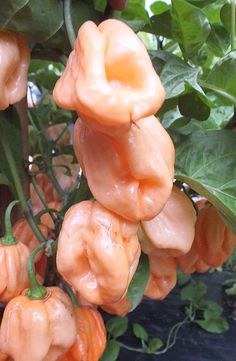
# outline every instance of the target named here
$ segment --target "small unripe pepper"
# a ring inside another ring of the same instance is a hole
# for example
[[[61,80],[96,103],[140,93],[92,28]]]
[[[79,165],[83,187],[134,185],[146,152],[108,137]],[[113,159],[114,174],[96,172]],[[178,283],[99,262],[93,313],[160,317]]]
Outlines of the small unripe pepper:
[[[79,30],[74,49],[70,55],[65,71],[56,84],[53,93],[53,97],[56,104],[63,108],[77,111],[78,115],[94,130],[113,134],[115,128],[129,129],[132,123],[142,118],[156,113],[163,103],[165,96],[165,91],[158,76],[153,67],[145,46],[133,31],[124,23],[115,19],[109,19],[101,23],[98,27],[91,21],[85,22]]]
[[[21,35],[16,33],[4,31],[0,31],[0,87],[1,91],[0,106],[0,110],[4,110],[11,104],[13,104],[21,100],[26,95],[27,91],[27,82],[28,68],[30,60],[30,52],[27,44],[25,38]]]
[[[174,171],[174,159],[175,153],[173,144],[168,134],[157,119],[153,116],[142,119],[133,124],[128,132],[125,132],[118,137],[113,137],[91,130],[78,118],[74,128],[74,148],[76,155],[86,177],[91,191],[96,199],[105,207],[125,218],[132,221],[147,220],[151,219],[161,211],[168,199],[171,193],[173,183]]]
[[[9,355],[16,361],[55,361],[72,346],[76,338],[76,327],[74,313],[72,304],[68,296],[60,288],[56,287],[45,288],[39,285],[35,277],[33,267],[35,254],[42,248],[40,246],[34,250],[29,259],[28,267],[28,271],[30,282],[30,289],[23,294],[12,299],[7,305],[4,312],[1,326],[0,343],[0,349],[5,353]],[[27,339],[27,348],[25,346]]]
[[[150,221],[141,221],[138,234],[142,244],[142,248],[145,253],[151,253],[153,250],[161,256],[167,256],[176,257],[186,253],[190,250],[194,239],[195,231],[195,225],[197,217],[196,212],[189,198],[184,193],[174,186],[170,197],[167,201],[162,211]]]
[[[138,265],[140,253],[140,246],[136,235],[137,229],[137,223],[133,223],[125,220],[104,208],[97,201],[84,201],[71,207],[65,215],[58,241],[57,260],[57,267],[59,272],[66,281],[78,292],[86,299],[93,304],[97,304],[114,303],[120,300],[126,293],[130,282]]]

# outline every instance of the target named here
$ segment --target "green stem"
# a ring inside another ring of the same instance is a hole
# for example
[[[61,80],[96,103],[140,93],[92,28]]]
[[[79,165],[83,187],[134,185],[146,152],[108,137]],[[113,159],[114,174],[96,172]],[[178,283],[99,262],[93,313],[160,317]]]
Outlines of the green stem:
[[[70,297],[72,303],[75,308],[80,307],[80,306],[71,288],[65,283],[64,282],[64,287],[66,291]]]
[[[71,0],[64,0],[64,16],[65,24],[69,41],[72,49],[74,48],[74,45],[76,38],[73,26],[71,14]]]
[[[35,190],[35,191],[44,207],[47,212],[45,213],[49,213],[50,216],[53,222],[55,223],[55,218],[51,209],[49,208],[48,208],[47,204],[44,199],[35,180],[34,176],[32,176],[32,183]]]
[[[47,292],[46,288],[39,284],[36,278],[36,276],[34,266],[34,259],[37,253],[41,251],[43,249],[44,245],[45,244],[41,244],[41,245],[34,249],[34,250],[29,257],[28,262],[28,275],[30,283],[30,287],[26,294],[30,299],[34,300],[43,299],[47,293]]]
[[[12,232],[11,215],[12,208],[20,201],[16,200],[12,202],[8,205],[8,206],[5,213],[5,232],[4,237],[0,238],[0,243],[1,243],[5,245],[13,245],[17,243],[18,241],[14,236]]]
[[[235,0],[231,0],[231,50],[234,50],[235,48]]]
[[[35,234],[41,243],[46,241],[41,231],[36,224],[32,216],[24,194],[24,192],[19,175],[17,171],[17,167],[9,145],[6,138],[3,133],[4,132],[0,131],[0,141],[2,145],[3,149],[11,171],[12,177],[13,178],[17,196],[19,200],[22,210],[24,213],[27,220]]]

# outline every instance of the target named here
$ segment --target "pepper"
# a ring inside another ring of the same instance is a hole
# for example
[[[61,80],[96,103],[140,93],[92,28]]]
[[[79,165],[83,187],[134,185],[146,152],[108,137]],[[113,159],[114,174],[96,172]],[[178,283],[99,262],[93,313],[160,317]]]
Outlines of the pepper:
[[[20,241],[15,238],[12,233],[12,228],[10,218],[11,208],[18,202],[14,201],[15,202],[11,202],[7,208],[5,216],[5,233],[4,237],[0,238],[0,280],[1,278],[0,286],[0,302],[6,303],[14,297],[20,294],[29,284],[27,273],[27,262],[30,252],[28,247]]]
[[[41,216],[40,220],[42,224],[50,229],[54,229],[55,227],[54,221],[49,213],[45,213]],[[48,203],[48,208],[53,210],[58,211],[62,208],[61,202],[57,201],[52,201]],[[52,211],[53,216],[55,217],[55,213],[56,212]]]
[[[84,306],[79,307],[75,308],[75,313],[77,333],[76,341],[66,354],[61,357],[58,361],[98,361],[102,355],[105,349],[106,345],[106,331],[104,323],[102,317],[98,311],[92,308]]]
[[[28,274],[30,282],[30,288],[21,295],[12,299],[7,305],[4,312],[1,326],[0,343],[0,349],[5,353],[9,355],[16,361],[55,361],[71,347],[76,339],[76,326],[73,308],[70,299],[64,291],[57,287],[51,287],[45,288],[38,283],[34,270],[34,257],[42,249],[42,245],[35,249],[29,257],[28,266]]]
[[[0,361],[10,361],[11,360],[10,357],[7,357],[9,356],[1,352],[0,353]]]
[[[61,124],[56,124],[48,127],[46,130],[46,134],[49,140],[56,144],[57,147],[64,147],[69,145],[71,136],[69,128],[68,128],[66,123],[59,123]]]
[[[176,264],[176,260],[172,257],[162,257],[154,251],[149,255],[150,271],[150,277],[148,283],[144,292],[144,295],[152,299],[157,300],[161,300],[165,298],[175,286],[177,281]]]
[[[187,274],[191,274],[195,272],[202,273],[207,272],[210,268],[210,266],[205,263],[201,258],[196,249],[195,242],[188,253],[180,257],[176,258],[177,265],[180,269],[183,272]]]
[[[26,95],[27,91],[27,82],[28,68],[30,60],[30,52],[25,38],[21,35],[16,33],[4,31],[0,31],[0,87],[1,91],[0,106],[0,110],[4,110],[11,104],[13,104],[21,100]]]
[[[104,208],[96,201],[84,201],[72,206],[65,215],[58,241],[57,260],[57,269],[64,279],[78,292],[86,299],[93,304],[97,304],[114,303],[120,300],[126,293],[130,282],[138,265],[140,253],[140,246],[137,237],[137,223],[132,223],[123,219],[115,214]]]
[[[126,316],[131,310],[132,306],[127,296],[126,296],[122,298],[122,299],[115,303],[111,304],[100,305],[102,306],[100,307],[106,312],[110,314],[115,315],[122,317]]]
[[[74,147],[75,153],[88,182],[89,187],[95,198],[105,207],[125,218],[132,221],[145,220],[151,219],[161,211],[170,196],[173,184],[174,170],[174,147],[170,137],[160,123],[153,115],[149,117],[139,120],[136,124],[132,124],[130,131],[123,134],[118,137],[111,137],[101,133],[92,131],[78,118],[74,128]]]
[[[158,76],[153,67],[145,46],[133,31],[124,23],[115,19],[109,19],[103,22],[97,27],[92,21],[87,21],[80,27],[74,48],[69,57],[68,63],[62,76],[57,82],[53,91],[53,97],[56,104],[63,108],[77,111],[78,115],[94,130],[113,134],[115,129],[128,130],[132,123],[142,118],[156,113],[163,103],[165,96],[165,91]]]
[[[220,215],[214,206],[208,203],[204,208],[201,209],[198,215],[196,225],[195,237],[194,242],[198,253],[201,259],[208,265],[212,267],[218,267],[222,265],[228,258],[231,254],[236,243],[236,236],[226,225],[222,219]]]
[[[176,257],[186,253],[190,250],[194,239],[195,231],[195,225],[197,217],[196,212],[189,198],[184,193],[174,186],[170,197],[160,213],[150,221],[142,221],[138,230],[139,239],[142,244],[142,248],[145,253],[149,253],[155,250],[160,256],[167,256]]]

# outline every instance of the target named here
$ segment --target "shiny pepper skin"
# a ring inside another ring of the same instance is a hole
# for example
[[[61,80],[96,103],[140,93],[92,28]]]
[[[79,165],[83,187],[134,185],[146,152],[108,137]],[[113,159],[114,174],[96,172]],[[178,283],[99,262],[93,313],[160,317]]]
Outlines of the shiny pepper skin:
[[[177,281],[176,262],[174,258],[170,257],[162,257],[155,253],[155,251],[149,255],[150,269],[150,277],[148,283],[144,292],[144,295],[152,299],[157,300],[161,300],[165,298],[175,286]]]
[[[212,267],[218,267],[222,265],[227,259],[231,254],[236,243],[236,236],[226,225],[222,219],[214,206],[208,204],[200,210],[197,220],[196,225],[195,237],[194,242],[198,253],[202,260],[207,264]]]
[[[19,296],[11,300],[7,305],[2,319],[0,339],[0,349],[12,357],[16,361],[55,361],[72,346],[76,339],[76,326],[73,307],[68,296],[58,287],[52,287],[47,289],[47,294],[42,300],[32,300],[24,295]]]
[[[27,81],[28,69],[30,58],[30,52],[27,44],[25,39],[22,35],[11,32],[4,31],[0,31],[0,87],[1,91],[0,106],[0,110],[4,110],[11,104],[13,104],[19,101],[26,95],[27,91]]]
[[[105,207],[125,218],[132,221],[147,220],[151,219],[161,211],[168,199],[171,193],[173,183],[174,169],[174,158],[175,154],[173,144],[168,134],[157,119],[153,116],[139,120],[136,124],[132,124],[130,131],[113,138],[101,133],[95,132],[90,129],[78,118],[74,128],[74,148],[76,155],[86,177],[91,191],[96,199]]]
[[[83,306],[81,307],[77,307],[75,310],[77,333],[76,341],[66,354],[61,357],[58,361],[98,361],[102,355],[105,349],[106,345],[106,331],[104,323],[102,318],[99,312],[92,308]]]
[[[78,115],[94,130],[113,134],[115,128],[129,129],[132,123],[142,118],[156,113],[163,103],[165,96],[165,91],[158,76],[153,67],[145,46],[133,31],[123,22],[112,18],[101,23],[98,27],[92,21],[87,21],[80,27],[74,49],[70,55],[65,71],[56,84],[53,93],[53,97],[56,104],[63,108],[77,111]]]
[[[17,244],[7,245],[0,243],[0,302],[5,303],[9,302],[12,298],[18,296],[29,284],[27,272],[27,261],[30,254],[29,248],[26,245],[19,241]]]
[[[195,272],[202,273],[207,272],[210,268],[210,266],[205,263],[197,252],[195,244],[193,244],[189,252],[181,257],[177,257],[176,260],[177,265],[180,269],[183,272],[187,274],[191,274]]]
[[[1,352],[0,353],[0,361],[11,361],[12,360],[8,355],[4,354]]]
[[[140,253],[140,246],[136,235],[137,229],[137,223],[132,223],[125,220],[104,208],[97,201],[84,201],[71,207],[65,215],[58,241],[57,260],[57,267],[59,272],[68,283],[87,300],[93,304],[97,304],[114,303],[120,300],[126,293],[130,282],[138,265]]]
[[[142,249],[145,253],[149,253],[155,250],[158,255],[175,257],[187,253],[190,249],[194,239],[196,218],[197,220],[196,212],[189,198],[184,193],[174,186],[170,197],[167,201],[162,211],[150,221],[142,221],[138,232],[139,238],[142,244]]]
[[[110,314],[122,317],[127,315],[131,310],[132,306],[127,296],[126,296],[122,298],[122,299],[115,303],[111,304],[101,305],[101,308],[106,312]]]

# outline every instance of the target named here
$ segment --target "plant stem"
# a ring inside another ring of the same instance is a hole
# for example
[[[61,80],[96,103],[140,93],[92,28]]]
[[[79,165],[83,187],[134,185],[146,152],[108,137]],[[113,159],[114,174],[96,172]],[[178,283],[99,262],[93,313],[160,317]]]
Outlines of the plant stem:
[[[12,202],[8,205],[8,206],[5,213],[5,232],[4,237],[0,238],[0,243],[7,245],[12,245],[17,243],[18,241],[14,236],[12,232],[11,215],[12,208],[20,201],[16,200]]]
[[[65,283],[64,282],[64,287],[66,291],[69,295],[72,303],[75,308],[79,307],[80,306],[71,288]]]
[[[74,48],[74,45],[76,38],[73,26],[71,14],[71,0],[64,0],[64,16],[65,24],[69,41],[72,49]]]
[[[30,287],[26,294],[30,299],[35,300],[44,298],[47,292],[46,288],[39,284],[36,278],[36,276],[34,268],[34,259],[36,254],[41,251],[44,246],[44,244],[41,244],[41,245],[34,249],[34,250],[29,257],[28,262],[28,275],[30,283]]]
[[[31,213],[25,197],[24,192],[19,175],[17,171],[15,160],[12,154],[11,149],[2,131],[0,131],[0,141],[2,144],[3,149],[11,171],[17,195],[18,198],[23,212],[25,216],[33,231],[41,243],[46,241],[41,231],[36,224]]]
[[[231,0],[231,50],[234,50],[235,48],[235,0]]]
[[[48,208],[47,204],[44,199],[35,180],[34,176],[32,176],[32,183],[36,193],[38,196],[45,209],[50,216],[53,222],[55,223],[55,218],[53,214],[53,213],[50,208]]]

